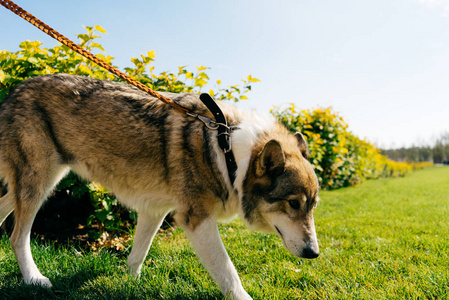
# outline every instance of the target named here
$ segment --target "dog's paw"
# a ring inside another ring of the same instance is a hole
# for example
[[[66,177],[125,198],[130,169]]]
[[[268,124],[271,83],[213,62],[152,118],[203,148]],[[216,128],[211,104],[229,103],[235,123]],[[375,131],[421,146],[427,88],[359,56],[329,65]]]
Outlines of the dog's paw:
[[[39,285],[43,287],[50,288],[52,287],[52,285],[50,281],[47,277],[40,275],[42,276],[37,277],[33,277],[29,279],[25,280],[24,280],[26,284],[37,285]]]
[[[136,267],[128,265],[129,274],[133,277],[135,278],[139,278],[141,273],[141,267]]]
[[[244,290],[242,290],[238,292],[236,291],[231,291],[229,294],[229,298],[225,298],[227,299],[238,300],[252,300],[252,297]]]

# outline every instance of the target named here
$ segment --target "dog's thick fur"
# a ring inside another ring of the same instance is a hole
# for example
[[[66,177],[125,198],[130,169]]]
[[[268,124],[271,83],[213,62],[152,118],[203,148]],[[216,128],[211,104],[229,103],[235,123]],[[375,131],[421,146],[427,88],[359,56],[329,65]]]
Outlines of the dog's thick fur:
[[[216,132],[207,128],[202,122],[173,110],[158,100],[131,86],[115,82],[90,79],[85,77],[59,74],[42,76],[27,80],[16,88],[0,105],[0,175],[9,190],[0,200],[0,224],[14,210],[15,227],[11,237],[11,242],[25,282],[51,287],[50,281],[40,273],[32,258],[30,248],[30,231],[36,213],[55,186],[70,169],[86,179],[98,182],[113,191],[123,204],[139,213],[134,243],[128,262],[131,274],[138,275],[156,232],[167,213],[174,212],[176,221],[185,231],[200,258],[224,294],[236,299],[251,299],[245,291],[221,241],[216,223],[218,219],[228,219],[238,213],[249,227],[277,234],[291,253],[300,257],[313,258],[319,255],[312,213],[318,199],[318,182],[311,165],[307,159],[307,146],[301,134],[292,135],[272,118],[254,113],[245,113],[230,105],[219,103],[230,124],[240,128],[232,132],[232,145],[238,167],[234,187],[230,183],[223,154],[218,147]],[[162,93],[193,112],[212,117],[194,94],[178,94]]]

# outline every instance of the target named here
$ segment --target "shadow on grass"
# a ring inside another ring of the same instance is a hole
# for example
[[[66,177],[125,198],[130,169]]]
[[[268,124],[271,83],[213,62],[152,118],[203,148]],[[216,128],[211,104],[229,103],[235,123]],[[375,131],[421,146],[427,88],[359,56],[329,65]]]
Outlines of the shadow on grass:
[[[109,299],[157,299],[180,300],[202,300],[225,299],[218,290],[214,292],[206,291],[197,291],[193,294],[182,289],[178,290],[173,286],[174,290],[168,291],[150,287],[146,288],[138,285],[138,279],[131,279],[133,284],[125,284],[118,286],[111,286],[107,284],[102,285],[97,283],[93,286],[89,283],[99,281],[96,279],[106,274],[103,271],[93,272],[90,270],[74,272],[70,275],[49,276],[53,285],[52,289],[34,285],[26,285],[23,281],[22,275],[17,272],[6,274],[1,278],[0,291],[0,299]]]
[[[0,290],[0,299],[59,299],[106,299],[110,300],[115,299],[155,299],[178,300],[205,300],[226,299],[219,293],[212,294],[205,292],[199,292],[194,295],[187,295],[180,292],[169,294],[156,290],[137,291],[133,293],[128,290],[112,290],[102,289],[102,291],[92,291],[91,287],[83,289],[83,282],[93,278],[88,278],[84,281],[80,281],[77,277],[82,276],[82,274],[75,275],[75,280],[78,284],[63,285],[62,281],[56,282],[54,287],[50,288],[46,288],[38,286],[26,285],[23,282],[17,283],[19,275],[16,274],[4,277],[5,281],[15,283],[8,285],[3,284],[3,286]]]
[[[0,299],[80,299],[85,298],[85,293],[79,293],[87,281],[94,280],[103,273],[99,272],[92,274],[92,271],[80,271],[68,276],[59,276],[55,278],[49,278],[54,286],[51,288],[47,288],[36,285],[26,285],[23,281],[22,275],[19,273],[6,274],[2,279],[2,286],[0,290]]]
[[[135,295],[133,296],[128,293],[124,292],[102,293],[101,298],[96,299],[112,299],[116,300],[129,299],[152,299],[156,300],[160,299],[169,300],[217,300],[226,299],[219,293],[212,295],[208,293],[202,293],[200,292],[194,295],[187,295],[179,293],[180,294],[176,293],[168,295],[165,294],[163,295],[157,291],[152,292],[147,292],[143,295]]]
[[[24,285],[21,274],[11,274],[3,277],[2,287],[0,290],[0,299],[63,299],[56,295],[53,289],[44,288],[39,286],[29,285]]]

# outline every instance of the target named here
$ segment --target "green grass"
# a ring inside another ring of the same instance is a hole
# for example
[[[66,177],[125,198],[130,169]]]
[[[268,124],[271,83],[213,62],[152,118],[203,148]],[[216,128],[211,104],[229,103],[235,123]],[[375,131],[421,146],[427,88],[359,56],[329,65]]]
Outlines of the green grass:
[[[241,277],[245,289],[256,299],[445,299],[449,297],[449,180],[449,168],[440,167],[418,171],[404,178],[369,181],[356,187],[321,193],[321,201],[315,213],[317,232],[321,248],[321,256],[315,260],[301,260],[289,254],[276,236],[251,232],[239,221],[221,225],[220,230],[226,247]],[[179,228],[171,234],[159,234],[153,243],[140,279],[132,279],[126,272],[126,256],[129,250],[116,254],[103,251],[99,253],[83,252],[71,246],[59,247],[33,242],[32,249],[36,262],[42,273],[52,280],[55,288],[49,289],[24,285],[8,240],[4,237],[0,242],[0,299],[219,299],[223,298],[218,288],[198,261],[183,233]]]

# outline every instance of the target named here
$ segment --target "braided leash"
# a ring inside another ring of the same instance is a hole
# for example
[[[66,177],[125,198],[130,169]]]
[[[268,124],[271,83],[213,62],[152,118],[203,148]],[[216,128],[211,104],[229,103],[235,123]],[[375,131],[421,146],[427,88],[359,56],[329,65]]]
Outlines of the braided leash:
[[[26,11],[11,1],[7,0],[0,0],[0,4],[14,13],[27,21],[59,42],[100,66],[118,77],[135,86],[141,90],[160,100],[184,114],[186,114],[188,110],[177,104],[170,99],[156,92],[150,88],[117,69],[91,53],[73,42]]]

